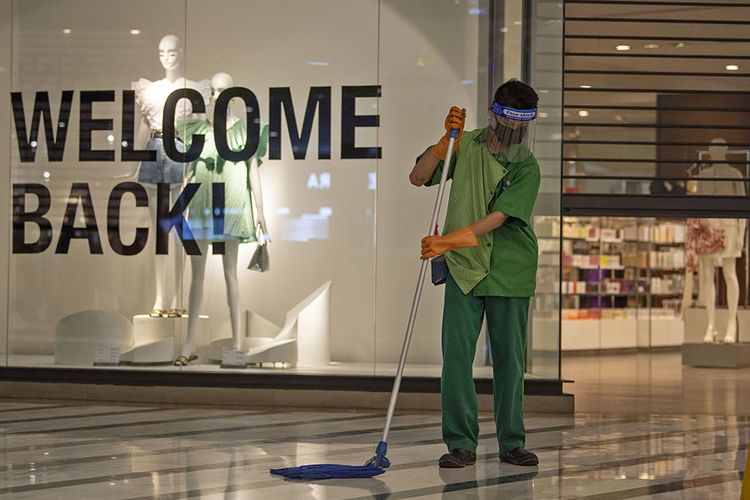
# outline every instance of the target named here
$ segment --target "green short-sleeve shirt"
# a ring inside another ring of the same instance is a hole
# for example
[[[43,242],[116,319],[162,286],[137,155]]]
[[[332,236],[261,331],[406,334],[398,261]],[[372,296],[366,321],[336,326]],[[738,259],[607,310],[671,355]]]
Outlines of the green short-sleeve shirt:
[[[479,246],[455,250],[445,254],[450,272],[463,293],[482,296],[528,297],[534,295],[538,254],[537,242],[531,224],[531,216],[540,184],[540,172],[536,159],[531,155],[523,162],[499,162],[489,152],[484,143],[486,128],[464,133],[449,167],[448,177],[452,182],[443,234],[465,227],[492,212],[500,211],[510,216],[503,225],[489,234],[478,237]],[[433,178],[427,185],[438,184],[444,163],[439,162]]]

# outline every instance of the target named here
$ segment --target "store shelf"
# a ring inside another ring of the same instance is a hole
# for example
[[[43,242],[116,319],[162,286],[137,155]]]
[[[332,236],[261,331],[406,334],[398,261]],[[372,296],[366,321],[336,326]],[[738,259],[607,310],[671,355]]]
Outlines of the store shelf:
[[[669,311],[680,302],[684,271],[684,225],[683,221],[604,217],[565,217],[562,221],[565,226],[558,228],[553,221],[548,223],[554,230],[549,232],[562,234],[562,290],[579,290],[562,295],[563,310],[562,350],[586,350],[677,345],[684,335],[682,319],[665,315],[662,319],[660,311]],[[614,283],[619,283],[620,288],[611,288]],[[599,265],[598,260],[611,265]],[[586,283],[586,288],[581,288],[581,282]]]

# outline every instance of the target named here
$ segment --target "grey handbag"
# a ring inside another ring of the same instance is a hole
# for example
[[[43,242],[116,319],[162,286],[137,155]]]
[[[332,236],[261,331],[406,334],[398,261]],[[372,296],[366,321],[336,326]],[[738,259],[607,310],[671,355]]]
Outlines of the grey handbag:
[[[269,255],[266,241],[258,244],[251,258],[248,268],[250,270],[261,272],[269,271],[270,266]]]

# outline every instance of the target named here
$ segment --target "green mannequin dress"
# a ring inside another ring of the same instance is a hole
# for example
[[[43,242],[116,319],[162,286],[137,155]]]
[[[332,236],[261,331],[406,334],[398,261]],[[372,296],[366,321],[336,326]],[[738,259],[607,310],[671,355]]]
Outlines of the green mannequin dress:
[[[256,241],[254,212],[253,208],[249,172],[250,165],[248,161],[232,162],[220,157],[214,140],[213,126],[205,120],[178,120],[177,129],[186,146],[190,148],[193,134],[203,134],[205,139],[204,146],[199,158],[190,166],[188,182],[201,184],[189,204],[187,221],[195,239],[209,241],[238,240],[243,243]],[[213,200],[212,183],[224,183],[224,225],[223,232],[214,234]],[[244,147],[247,134],[247,128],[245,120],[239,120],[227,130],[227,141],[230,148],[236,152]],[[257,150],[254,156],[259,167],[266,152],[268,139],[268,126],[264,125],[262,129]]]

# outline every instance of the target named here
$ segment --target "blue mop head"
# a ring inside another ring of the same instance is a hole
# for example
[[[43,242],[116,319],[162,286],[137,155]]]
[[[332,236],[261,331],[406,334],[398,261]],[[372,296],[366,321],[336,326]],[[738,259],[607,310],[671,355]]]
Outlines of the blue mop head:
[[[381,468],[364,465],[360,466],[333,464],[313,464],[294,467],[271,469],[271,474],[279,475],[289,479],[316,480],[338,478],[370,478],[384,473],[385,471]]]
[[[387,444],[381,440],[376,448],[376,455],[369,460],[365,465],[357,466],[334,464],[316,464],[294,467],[270,469],[271,474],[279,475],[289,479],[316,480],[338,478],[370,478],[384,473],[386,468],[390,466],[390,461],[384,456],[387,452]]]

